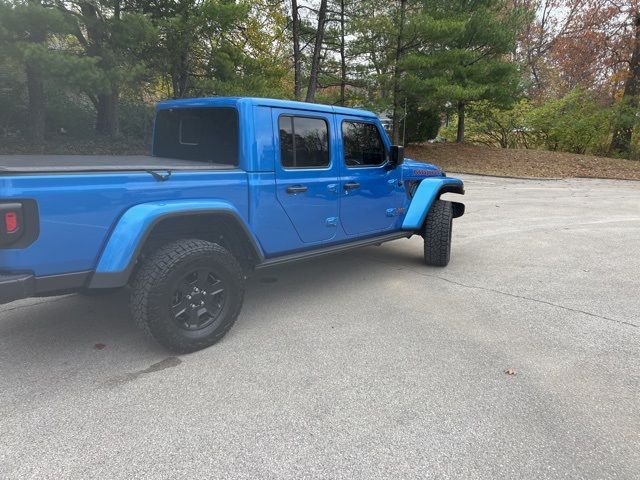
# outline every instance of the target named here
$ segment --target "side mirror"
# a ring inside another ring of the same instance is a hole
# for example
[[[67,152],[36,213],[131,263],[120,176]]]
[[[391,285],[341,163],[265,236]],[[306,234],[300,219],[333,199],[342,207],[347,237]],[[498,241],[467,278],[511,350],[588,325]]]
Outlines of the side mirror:
[[[397,145],[392,145],[390,151],[390,167],[395,168],[401,165],[404,161],[404,147]]]

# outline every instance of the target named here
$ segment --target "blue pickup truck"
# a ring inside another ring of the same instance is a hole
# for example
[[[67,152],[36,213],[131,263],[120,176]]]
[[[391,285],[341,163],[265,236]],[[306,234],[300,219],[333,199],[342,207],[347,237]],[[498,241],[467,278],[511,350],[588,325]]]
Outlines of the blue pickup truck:
[[[60,156],[0,155],[0,304],[28,297],[77,292],[93,292],[123,287],[130,288],[130,309],[136,324],[163,345],[178,352],[195,351],[215,343],[231,328],[242,307],[245,278],[255,269],[417,235],[423,236],[425,264],[446,267],[450,258],[452,219],[464,214],[464,204],[439,199],[446,192],[464,194],[463,184],[433,165],[404,159],[403,147],[392,146],[378,118],[368,111],[297,102],[252,98],[207,98],[166,101],[157,105],[151,156]]]

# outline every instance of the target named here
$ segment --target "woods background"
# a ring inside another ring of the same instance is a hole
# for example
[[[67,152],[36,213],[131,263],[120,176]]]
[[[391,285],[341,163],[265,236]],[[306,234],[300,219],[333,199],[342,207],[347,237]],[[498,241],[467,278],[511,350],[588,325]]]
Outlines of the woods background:
[[[0,0],[0,144],[4,150],[42,151],[58,144],[88,144],[95,149],[124,150],[149,143],[154,103],[160,99],[222,95],[264,96],[360,107],[373,110],[387,120],[394,143],[422,142],[431,139],[471,142],[505,148],[532,148],[640,159],[640,144],[637,133],[640,80],[640,7],[637,0],[361,0],[280,1],[178,0]]]

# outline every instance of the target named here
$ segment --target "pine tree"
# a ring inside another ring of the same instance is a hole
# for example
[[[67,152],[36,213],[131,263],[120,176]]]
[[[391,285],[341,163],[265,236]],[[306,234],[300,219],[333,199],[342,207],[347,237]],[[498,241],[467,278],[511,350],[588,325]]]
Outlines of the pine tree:
[[[521,77],[516,63],[512,61],[511,55],[515,49],[516,34],[523,15],[517,10],[506,8],[506,2],[500,0],[452,1],[444,0],[424,0],[422,12],[412,18],[412,31],[416,38],[416,45],[402,63],[405,71],[405,89],[456,109],[458,116],[457,142],[464,141],[466,106],[475,101],[487,100],[497,105],[507,105],[515,99],[521,87]]]
[[[56,81],[63,81],[68,85],[77,88],[98,85],[99,81],[95,72],[96,60],[88,57],[79,57],[73,49],[69,48],[66,40],[74,31],[74,21],[71,16],[48,5],[43,4],[41,0],[29,0],[25,2],[0,2],[0,58],[9,59],[23,67],[26,80],[27,100],[27,122],[26,135],[31,144],[38,145],[44,142],[46,130],[46,109],[47,105],[45,91],[47,84]],[[52,44],[55,38],[55,49]]]
[[[56,7],[74,18],[76,23],[73,33],[84,54],[96,60],[97,73],[102,77],[97,89],[83,89],[96,109],[96,132],[101,135],[113,136],[119,134],[119,116],[118,112],[121,90],[125,85],[139,82],[147,65],[147,58],[149,46],[155,43],[156,31],[146,17],[132,7],[130,11],[124,12],[122,6],[122,0],[102,0],[92,1],[82,0],[64,1],[56,0]]]

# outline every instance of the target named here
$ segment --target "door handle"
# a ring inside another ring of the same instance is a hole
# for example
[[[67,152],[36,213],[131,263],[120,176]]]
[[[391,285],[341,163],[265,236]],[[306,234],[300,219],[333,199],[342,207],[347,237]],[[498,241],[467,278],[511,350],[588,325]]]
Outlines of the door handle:
[[[360,184],[356,182],[349,182],[344,184],[344,189],[347,190],[351,190],[360,188]]]
[[[306,192],[308,190],[307,186],[301,185],[295,185],[286,188],[286,192],[289,194],[294,194]]]

